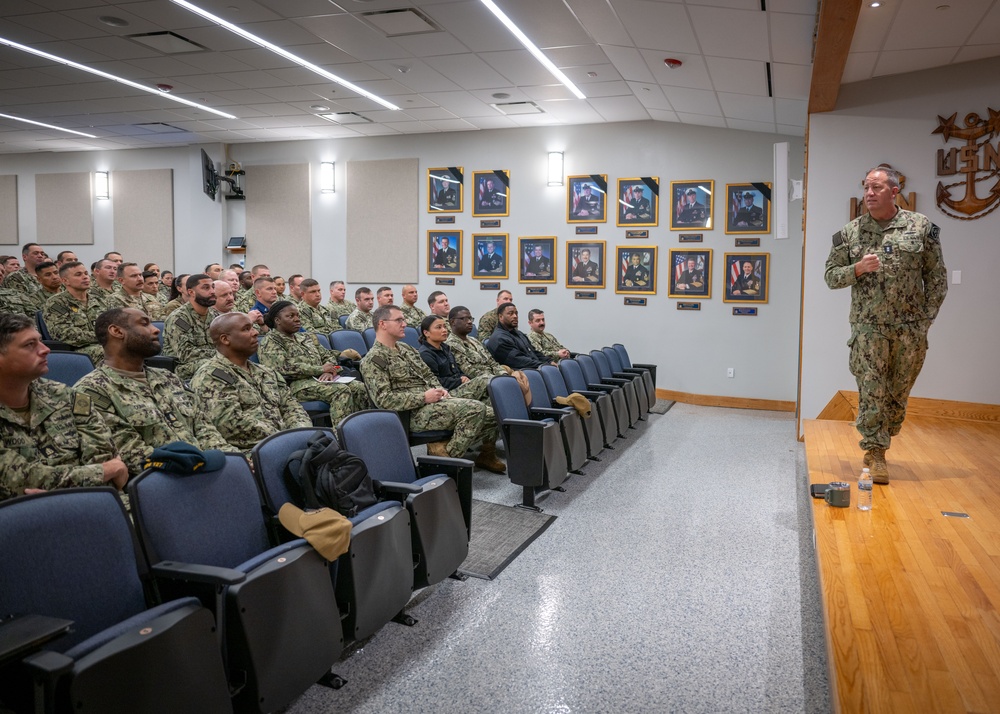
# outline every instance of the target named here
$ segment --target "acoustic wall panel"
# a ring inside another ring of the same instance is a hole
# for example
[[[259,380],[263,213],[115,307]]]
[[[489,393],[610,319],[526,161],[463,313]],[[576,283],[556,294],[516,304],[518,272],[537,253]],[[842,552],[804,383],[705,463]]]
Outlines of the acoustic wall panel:
[[[17,175],[5,175],[0,177],[0,245],[18,245],[18,238],[17,181]]]
[[[246,166],[245,186],[246,202],[246,266],[249,270],[254,264],[266,264],[273,275],[289,276],[296,273],[311,275],[312,241],[309,164],[304,164],[280,165]]]
[[[129,261],[138,263],[141,267],[148,262],[155,262],[164,270],[174,267],[174,234],[173,171],[168,168],[147,170],[113,171],[111,178],[111,186],[113,206],[114,248]]]
[[[77,173],[37,174],[35,178],[36,192],[36,221],[37,233],[36,242],[45,247],[57,245],[90,245],[94,244],[92,180],[89,172]]]
[[[374,161],[350,161],[347,165],[347,225],[346,240],[347,282],[354,284],[369,284],[373,289],[382,284],[417,282],[419,275],[419,209],[419,163],[417,159],[399,159]]]

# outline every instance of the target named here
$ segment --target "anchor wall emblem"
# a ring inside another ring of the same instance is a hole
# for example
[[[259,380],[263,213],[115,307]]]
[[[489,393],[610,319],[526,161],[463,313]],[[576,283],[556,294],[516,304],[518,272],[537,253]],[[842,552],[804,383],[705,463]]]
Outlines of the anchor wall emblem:
[[[964,174],[963,179],[950,183],[938,182],[936,193],[936,205],[946,215],[961,220],[976,220],[1000,208],[1000,142],[995,142],[1000,132],[1000,111],[988,108],[989,118],[981,118],[976,112],[965,115],[963,127],[956,124],[957,112],[947,118],[938,116],[939,126],[931,133],[941,134],[944,143],[953,139],[964,141],[964,146],[937,150],[937,176],[944,177]],[[982,198],[977,191],[977,184],[984,184]]]

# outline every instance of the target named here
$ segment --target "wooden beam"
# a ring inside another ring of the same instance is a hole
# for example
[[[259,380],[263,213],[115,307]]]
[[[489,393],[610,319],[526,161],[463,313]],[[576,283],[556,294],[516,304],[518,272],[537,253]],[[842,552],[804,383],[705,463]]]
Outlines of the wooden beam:
[[[835,107],[843,74],[861,7],[862,0],[823,0],[820,6],[810,91],[808,113],[832,111]]]
[[[692,405],[748,409],[787,412],[795,412],[795,401],[790,401],[706,395],[694,394],[656,388],[656,394],[659,399],[665,399]]]

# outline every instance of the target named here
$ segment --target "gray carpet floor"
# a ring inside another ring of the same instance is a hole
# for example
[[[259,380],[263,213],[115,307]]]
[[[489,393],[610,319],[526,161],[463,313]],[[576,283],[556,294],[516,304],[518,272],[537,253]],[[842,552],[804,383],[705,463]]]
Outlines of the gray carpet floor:
[[[792,414],[675,405],[666,415],[652,415],[610,452],[565,483],[566,491],[541,498],[538,505],[559,518],[494,580],[447,581],[416,594],[407,610],[420,621],[412,628],[392,623],[347,653],[334,670],[350,681],[341,691],[313,687],[287,710],[293,714],[328,712],[825,712],[830,711],[823,632],[802,445],[796,441]],[[510,505],[519,501],[519,490],[504,477],[476,471],[475,498]]]

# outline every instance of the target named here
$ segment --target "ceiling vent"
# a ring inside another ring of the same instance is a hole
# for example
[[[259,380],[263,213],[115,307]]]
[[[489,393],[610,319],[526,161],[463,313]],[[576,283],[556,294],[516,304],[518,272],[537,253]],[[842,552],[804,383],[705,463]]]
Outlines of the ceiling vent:
[[[172,32],[164,31],[131,35],[126,35],[125,38],[142,45],[156,50],[165,54],[177,54],[207,51],[207,48]]]
[[[363,12],[360,16],[365,22],[377,29],[387,37],[397,37],[430,33],[440,32],[441,28],[436,25],[425,15],[414,7],[382,11]]]
[[[520,102],[498,103],[491,104],[497,111],[505,115],[516,115],[535,114],[546,113],[538,105],[530,101],[518,101]]]
[[[372,123],[372,120],[354,112],[343,112],[339,113],[334,113],[318,114],[317,116],[334,123],[342,125],[346,125]]]

